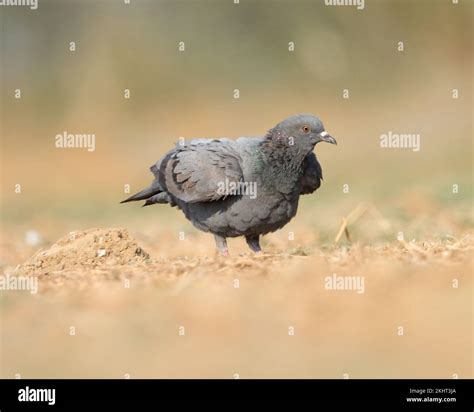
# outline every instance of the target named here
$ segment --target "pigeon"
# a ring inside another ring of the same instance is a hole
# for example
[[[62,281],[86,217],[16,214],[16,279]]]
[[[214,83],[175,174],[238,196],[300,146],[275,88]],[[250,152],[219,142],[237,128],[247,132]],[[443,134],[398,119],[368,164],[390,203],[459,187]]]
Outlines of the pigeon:
[[[197,229],[214,234],[217,249],[222,255],[228,256],[227,238],[244,236],[248,245],[253,252],[261,252],[260,237],[283,227],[296,215],[300,195],[311,194],[321,186],[322,170],[313,150],[318,142],[338,143],[327,131],[319,118],[309,114],[299,114],[287,118],[272,128],[262,137],[243,137],[233,140],[225,138],[217,139],[196,139],[180,143],[149,168],[155,177],[150,186],[121,202],[146,200],[144,206],[164,204],[179,208]]]

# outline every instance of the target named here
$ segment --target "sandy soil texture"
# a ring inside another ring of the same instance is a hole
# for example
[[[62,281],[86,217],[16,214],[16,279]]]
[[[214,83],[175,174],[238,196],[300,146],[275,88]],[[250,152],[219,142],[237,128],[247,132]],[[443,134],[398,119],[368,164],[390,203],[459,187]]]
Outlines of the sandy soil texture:
[[[39,292],[11,291],[3,295],[3,350],[10,355],[3,360],[2,377],[124,377],[269,377],[334,378],[471,377],[472,323],[471,310],[473,237],[468,234],[455,238],[426,242],[393,242],[375,247],[356,244],[330,247],[324,250],[283,252],[271,244],[265,254],[237,253],[226,259],[213,254],[185,257],[161,257],[162,245],[149,239],[136,240],[124,229],[109,228],[73,232],[38,252],[17,268],[9,267],[5,272],[18,276],[37,276]],[[337,285],[349,277],[355,280],[340,291]],[[193,241],[198,246],[206,236],[199,234]]]

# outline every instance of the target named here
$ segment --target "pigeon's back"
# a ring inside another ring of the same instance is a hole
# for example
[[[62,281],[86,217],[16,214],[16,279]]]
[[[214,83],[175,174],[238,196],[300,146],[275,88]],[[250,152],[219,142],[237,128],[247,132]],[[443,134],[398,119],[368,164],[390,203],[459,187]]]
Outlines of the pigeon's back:
[[[258,148],[264,139],[261,137],[240,137],[234,140],[225,137],[217,139],[211,139],[201,138],[190,140],[180,144],[177,144],[175,151],[185,148],[187,146],[202,145],[203,149],[221,152],[231,150],[239,155],[239,163],[243,173],[243,180],[246,181],[255,178],[255,160],[257,156]]]

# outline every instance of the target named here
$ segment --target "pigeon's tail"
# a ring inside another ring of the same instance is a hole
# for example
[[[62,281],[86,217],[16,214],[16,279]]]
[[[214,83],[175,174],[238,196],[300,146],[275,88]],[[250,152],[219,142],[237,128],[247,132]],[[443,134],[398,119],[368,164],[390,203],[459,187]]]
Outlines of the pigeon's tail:
[[[166,192],[161,192],[147,199],[143,207],[155,204],[169,204],[172,206],[176,205],[175,204],[170,197]]]
[[[160,188],[154,187],[151,186],[141,191],[122,201],[119,203],[124,203],[132,201],[146,200],[151,198],[156,195],[162,192]]]

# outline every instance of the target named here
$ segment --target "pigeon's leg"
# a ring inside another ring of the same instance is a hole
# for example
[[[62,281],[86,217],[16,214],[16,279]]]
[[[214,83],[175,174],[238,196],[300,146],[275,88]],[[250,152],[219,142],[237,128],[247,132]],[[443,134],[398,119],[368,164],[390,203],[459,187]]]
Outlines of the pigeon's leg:
[[[259,243],[259,235],[254,235],[252,236],[247,236],[245,237],[248,245],[252,251],[257,253],[262,251]]]
[[[224,256],[229,256],[229,253],[227,245],[226,238],[222,236],[215,234],[215,239],[216,245],[220,253]]]

